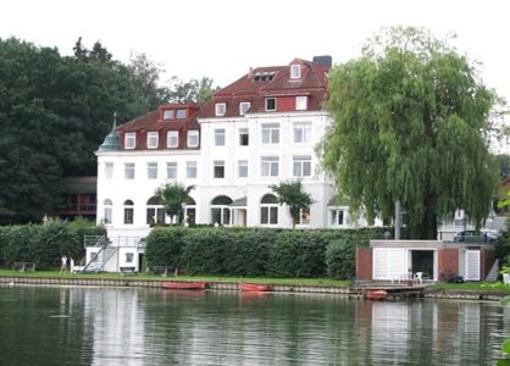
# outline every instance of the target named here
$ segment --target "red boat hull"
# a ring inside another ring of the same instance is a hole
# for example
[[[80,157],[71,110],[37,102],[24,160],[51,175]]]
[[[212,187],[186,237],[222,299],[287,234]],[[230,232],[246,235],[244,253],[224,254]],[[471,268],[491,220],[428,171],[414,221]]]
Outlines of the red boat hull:
[[[259,284],[245,283],[240,283],[238,288],[242,291],[260,292],[264,292],[271,291],[273,286],[269,285]]]
[[[164,281],[166,282],[161,282],[161,287],[166,289],[185,290],[202,290],[206,288],[206,282],[188,282],[168,281]]]
[[[382,290],[370,290],[372,291],[367,291],[365,294],[365,298],[371,300],[386,300],[388,296],[388,294],[386,291]]]

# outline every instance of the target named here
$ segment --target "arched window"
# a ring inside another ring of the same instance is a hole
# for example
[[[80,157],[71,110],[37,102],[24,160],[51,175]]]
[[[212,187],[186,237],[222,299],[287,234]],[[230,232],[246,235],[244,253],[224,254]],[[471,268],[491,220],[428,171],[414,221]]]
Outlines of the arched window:
[[[230,205],[233,202],[232,199],[225,195],[221,195],[214,198],[211,202],[211,223],[216,224],[226,225],[230,225],[231,214],[231,210]]]
[[[278,225],[278,201],[276,197],[272,194],[265,194],[261,199],[261,203],[260,208],[261,206],[260,223],[263,225]]]
[[[196,222],[196,204],[195,200],[191,197],[189,197],[186,201],[184,209],[184,214],[185,222],[189,225],[194,225]]]
[[[103,203],[104,205],[104,214],[103,218],[104,224],[111,224],[112,222],[112,201],[109,199],[105,199]]]
[[[165,223],[165,212],[162,199],[157,196],[153,196],[147,201],[146,206],[146,224],[150,225],[157,224],[155,223],[161,224]]]
[[[134,216],[134,204],[132,200],[127,200],[125,201],[124,202],[124,224],[133,224]]]

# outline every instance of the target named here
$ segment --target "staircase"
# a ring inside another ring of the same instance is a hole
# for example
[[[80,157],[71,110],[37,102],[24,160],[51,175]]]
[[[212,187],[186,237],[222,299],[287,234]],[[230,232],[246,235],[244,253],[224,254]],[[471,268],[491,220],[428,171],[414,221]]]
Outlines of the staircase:
[[[84,241],[85,247],[101,247],[98,251],[91,256],[90,260],[86,263],[81,272],[95,273],[100,272],[104,270],[105,266],[108,262],[118,251],[118,247],[110,246],[110,243],[107,242],[106,236],[85,236]]]

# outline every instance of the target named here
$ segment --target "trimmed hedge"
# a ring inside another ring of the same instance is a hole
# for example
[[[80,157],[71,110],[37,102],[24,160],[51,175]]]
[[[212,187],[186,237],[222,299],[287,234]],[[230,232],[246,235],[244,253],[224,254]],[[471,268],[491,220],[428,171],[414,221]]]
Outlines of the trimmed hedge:
[[[171,268],[178,267],[180,273],[195,275],[265,276],[286,277],[319,277],[350,278],[354,274],[355,250],[356,246],[367,246],[370,239],[383,238],[387,228],[380,228],[341,230],[305,230],[250,228],[201,228],[161,227],[153,229],[147,239],[146,257],[149,266],[167,266]]]
[[[77,220],[71,223],[60,220],[49,220],[48,225],[34,224],[4,226],[0,226],[0,265],[8,266],[15,262],[32,262],[36,263],[38,268],[51,268],[58,267],[60,263],[60,259],[62,255],[78,260],[85,256],[85,252],[83,242],[83,235],[101,235],[105,233],[104,228],[94,227],[90,227],[88,222],[81,220]]]

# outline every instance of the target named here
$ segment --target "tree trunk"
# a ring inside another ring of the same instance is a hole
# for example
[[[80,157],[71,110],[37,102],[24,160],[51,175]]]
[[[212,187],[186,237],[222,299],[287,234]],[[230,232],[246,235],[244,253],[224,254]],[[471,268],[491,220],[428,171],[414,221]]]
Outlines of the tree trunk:
[[[423,219],[423,223],[421,229],[421,235],[420,239],[433,240],[437,240],[437,218],[434,212],[430,210],[427,210],[427,211],[424,218]]]

